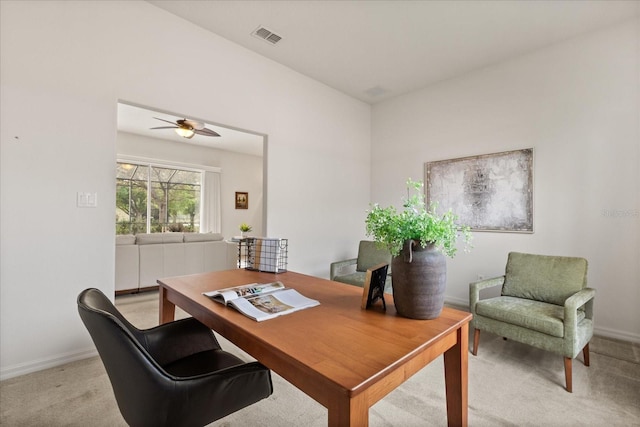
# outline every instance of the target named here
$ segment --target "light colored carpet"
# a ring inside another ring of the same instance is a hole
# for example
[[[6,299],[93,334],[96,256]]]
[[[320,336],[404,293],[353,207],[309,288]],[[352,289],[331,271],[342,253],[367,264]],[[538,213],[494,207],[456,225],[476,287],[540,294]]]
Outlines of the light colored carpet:
[[[484,333],[481,338],[478,356],[469,355],[469,426],[640,426],[640,345],[596,337],[591,342],[591,367],[584,367],[581,356],[573,362],[573,394],[564,390],[564,370],[562,357]],[[109,381],[99,358],[96,357],[0,382],[0,426],[125,426],[116,404]],[[370,409],[370,426],[446,426],[446,416],[443,363],[440,357]],[[210,426],[327,426],[327,410],[274,373],[274,392],[271,397],[214,423]],[[132,323],[142,329],[158,324],[158,297],[156,292],[117,297],[117,306]],[[247,360],[251,358],[221,337],[221,346]],[[179,311],[176,317],[185,317],[185,313]]]

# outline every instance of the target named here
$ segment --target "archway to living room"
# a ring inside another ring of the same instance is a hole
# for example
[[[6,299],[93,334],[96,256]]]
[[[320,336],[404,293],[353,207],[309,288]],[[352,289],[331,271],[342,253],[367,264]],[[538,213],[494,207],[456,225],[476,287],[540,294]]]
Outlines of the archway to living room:
[[[116,248],[116,293],[134,292],[152,287],[156,282],[149,277],[172,275],[189,274],[202,270],[220,269],[225,264],[220,262],[211,263],[211,254],[192,253],[163,256],[186,257],[184,262],[177,262],[178,267],[170,265],[152,265],[153,272],[135,264],[134,255],[144,256],[138,253],[137,240],[165,238],[173,240],[184,235],[184,242],[207,240],[217,238],[227,241],[240,234],[239,226],[244,223],[252,226],[252,235],[266,235],[266,135],[219,124],[214,121],[191,116],[184,112],[176,113],[120,101],[118,105],[118,120],[116,144],[116,204],[115,208]],[[185,244],[164,248],[174,250],[182,246],[188,251],[203,245],[190,245]],[[215,258],[221,257],[221,251],[216,249]],[[124,249],[121,244],[133,245]],[[128,254],[123,256],[123,250],[129,250]]]

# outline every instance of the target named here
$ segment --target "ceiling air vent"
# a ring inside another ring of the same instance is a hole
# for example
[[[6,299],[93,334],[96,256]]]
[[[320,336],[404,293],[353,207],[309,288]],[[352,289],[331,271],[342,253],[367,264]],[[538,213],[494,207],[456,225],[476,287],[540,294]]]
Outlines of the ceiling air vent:
[[[274,45],[280,41],[282,37],[265,28],[260,25],[252,34],[252,36],[259,38],[269,43]]]

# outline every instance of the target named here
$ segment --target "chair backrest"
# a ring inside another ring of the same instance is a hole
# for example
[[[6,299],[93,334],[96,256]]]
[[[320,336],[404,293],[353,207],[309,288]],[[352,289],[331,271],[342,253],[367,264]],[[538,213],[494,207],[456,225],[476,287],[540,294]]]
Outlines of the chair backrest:
[[[119,321],[125,329],[131,333],[135,339],[139,341],[141,336],[140,330],[134,326],[125,318],[108,298],[99,289],[91,288],[83,291],[78,297],[78,306],[86,310],[96,311],[105,316],[110,315]]]
[[[391,254],[386,248],[380,247],[379,248],[377,242],[362,240],[361,242],[360,240],[357,260],[356,271],[365,272],[369,269],[379,264],[385,263],[391,265]]]
[[[502,289],[502,295],[536,300],[558,305],[563,305],[567,298],[585,287],[587,283],[587,260],[583,258],[539,255],[511,252],[508,257],[505,276],[505,282]]]
[[[171,389],[173,379],[163,370],[140,343],[139,338],[141,332],[128,322],[104,294],[97,289],[86,289],[78,297],[77,303],[80,316],[94,342],[109,377],[118,405],[123,416],[129,425],[143,425],[148,422],[148,413],[154,413],[154,419],[168,418],[169,414],[162,414],[171,407],[168,397],[158,393],[161,388]]]

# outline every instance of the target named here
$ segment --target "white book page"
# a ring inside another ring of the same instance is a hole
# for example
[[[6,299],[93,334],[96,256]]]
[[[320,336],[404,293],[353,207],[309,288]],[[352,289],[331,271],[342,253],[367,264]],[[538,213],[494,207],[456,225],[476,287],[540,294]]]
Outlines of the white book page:
[[[205,293],[208,296],[219,302],[221,302],[225,304],[229,302],[229,301],[238,297],[236,292],[231,290],[225,290],[227,291],[222,290],[224,291],[217,291]]]
[[[232,304],[242,313],[258,321],[269,319],[285,314],[291,313],[298,310],[319,305],[318,301],[307,298],[303,296],[293,289],[286,289],[278,292],[260,295],[249,298],[242,298],[232,301]]]
[[[215,291],[206,292],[203,294],[219,302],[227,304],[232,300],[239,298],[262,294],[284,289],[284,285],[278,281],[271,283],[255,283],[217,290]]]
[[[308,298],[302,295],[294,289],[287,289],[274,295],[283,303],[292,306],[296,308],[304,308],[319,305],[318,301]]]

